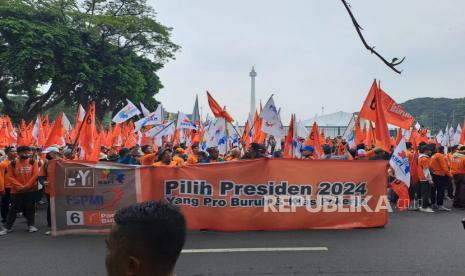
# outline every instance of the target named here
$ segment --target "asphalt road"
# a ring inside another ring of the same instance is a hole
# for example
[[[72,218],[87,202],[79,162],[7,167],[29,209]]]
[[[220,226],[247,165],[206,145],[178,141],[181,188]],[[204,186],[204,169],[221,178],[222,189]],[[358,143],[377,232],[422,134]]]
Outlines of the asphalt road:
[[[188,234],[186,249],[252,248],[310,247],[327,247],[325,251],[248,252],[216,253],[182,253],[177,268],[177,275],[353,275],[465,275],[465,231],[459,221],[465,216],[465,210],[455,210],[450,213],[440,213],[428,214],[416,212],[391,213],[388,224],[385,228],[329,231],[257,232],[229,233],[209,232],[192,232]],[[104,261],[105,255],[104,236],[75,236],[51,237],[43,235],[45,220],[39,219],[40,233],[30,234],[25,232],[26,227],[24,219],[19,219],[13,233],[0,238],[0,276],[33,275],[105,275]],[[42,209],[37,216],[44,219],[45,214]]]

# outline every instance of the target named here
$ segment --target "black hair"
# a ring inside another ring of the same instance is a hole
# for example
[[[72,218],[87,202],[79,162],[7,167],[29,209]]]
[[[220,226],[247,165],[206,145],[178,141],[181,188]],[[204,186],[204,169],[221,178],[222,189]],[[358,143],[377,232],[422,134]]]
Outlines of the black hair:
[[[420,148],[421,146],[425,146],[428,144],[426,142],[423,142],[419,143]]]
[[[126,155],[129,154],[130,150],[127,148],[123,148],[119,150],[118,154],[121,158],[122,157]]]
[[[413,145],[412,144],[411,142],[406,142],[406,147],[407,149],[411,149]]]
[[[146,153],[148,148],[153,146],[149,145],[143,145],[141,148],[142,152],[145,153]]]
[[[329,145],[325,144],[322,146],[324,154],[326,155],[330,155],[331,153],[331,147]]]
[[[173,151],[169,148],[164,148],[166,149],[162,149],[158,152],[157,161],[157,162],[161,161],[162,158],[165,153],[166,152],[170,152],[171,155]]]
[[[11,151],[15,149],[15,147],[11,146],[9,146],[5,148],[5,154],[9,154]]]
[[[136,204],[123,208],[116,212],[114,219],[117,226],[114,232],[114,238],[119,242],[121,242],[122,250],[129,255],[136,255],[141,257],[151,265],[161,272],[168,273],[173,270],[179,256],[184,245],[186,237],[186,222],[184,216],[176,206],[159,201],[151,201]]]
[[[27,146],[20,146],[17,148],[17,152],[19,153],[27,151],[31,151],[31,148]]]
[[[438,147],[437,150],[439,153],[444,153],[444,145],[443,147],[442,145]]]
[[[356,150],[365,149],[365,144],[361,143],[363,144],[359,144],[356,146]]]
[[[420,153],[424,154],[428,149],[428,147],[425,142],[424,144],[419,146],[419,153]]]

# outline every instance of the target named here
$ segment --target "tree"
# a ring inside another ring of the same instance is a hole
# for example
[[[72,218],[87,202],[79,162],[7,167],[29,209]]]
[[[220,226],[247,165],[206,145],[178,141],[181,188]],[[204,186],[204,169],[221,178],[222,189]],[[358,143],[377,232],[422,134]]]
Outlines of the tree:
[[[126,98],[136,102],[141,101],[149,108],[155,109],[157,103],[153,96],[163,87],[156,73],[173,57],[180,47],[170,41],[171,29],[157,22],[154,10],[143,0],[87,0],[83,1],[69,0],[11,0],[0,2],[0,99],[3,103],[2,112],[9,115],[16,121],[21,117],[29,120],[62,102],[69,106],[77,103],[87,106],[90,101],[96,101],[98,108],[98,116],[101,120],[105,113],[116,110],[124,104]],[[18,97],[23,100],[17,102]]]

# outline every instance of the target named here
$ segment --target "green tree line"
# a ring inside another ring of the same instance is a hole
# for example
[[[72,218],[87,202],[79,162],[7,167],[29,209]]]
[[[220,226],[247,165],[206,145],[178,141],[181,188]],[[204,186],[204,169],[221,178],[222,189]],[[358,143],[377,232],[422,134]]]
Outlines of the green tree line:
[[[156,72],[172,59],[180,47],[171,41],[171,29],[157,21],[155,11],[143,0],[0,0],[0,90],[1,112],[10,116],[16,122],[21,118],[32,120],[39,114],[58,106],[74,107],[78,104],[86,106],[92,101],[97,101],[97,116],[101,121],[106,114],[119,110],[125,103],[125,99],[143,103],[150,109],[155,109],[158,104],[154,97],[163,86]]]

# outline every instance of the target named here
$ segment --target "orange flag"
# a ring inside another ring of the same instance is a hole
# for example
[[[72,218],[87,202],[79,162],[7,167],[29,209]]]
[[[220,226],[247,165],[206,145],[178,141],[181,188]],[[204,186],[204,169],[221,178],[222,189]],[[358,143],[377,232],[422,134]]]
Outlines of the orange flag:
[[[77,138],[82,151],[81,156],[86,160],[90,159],[95,145],[96,139],[96,135],[97,129],[96,131],[95,116],[95,102],[92,102],[89,106],[79,130],[77,134]]]
[[[376,126],[374,133],[376,144],[376,146],[382,149],[387,152],[391,151],[389,131],[385,117],[385,111],[384,113],[385,108],[381,99],[381,92],[376,85],[374,86],[375,92],[375,103],[371,105],[375,110],[376,114],[375,122]]]
[[[18,129],[17,136],[17,145],[20,146],[28,146],[32,145],[31,142],[32,138],[25,121],[22,118],[20,126]]]
[[[86,158],[87,161],[96,162],[98,162],[100,158],[100,148],[102,144],[102,142],[105,138],[105,134],[102,129],[102,131],[96,136],[95,140],[93,150]],[[102,135],[103,133],[103,137]]]
[[[42,126],[43,132],[45,137],[48,137],[50,130],[51,126],[50,128],[49,115],[50,114],[46,114],[42,122]]]
[[[305,145],[309,145],[314,147],[314,155],[316,159],[320,159],[322,157],[323,153],[320,141],[318,126],[316,122],[314,122],[311,130],[307,139],[305,143]]]
[[[44,148],[51,147],[49,146],[56,145],[63,145],[64,143],[64,130],[62,118],[63,118],[63,112],[58,115],[58,116],[55,120],[49,132],[49,134],[44,144]]]
[[[293,158],[294,156],[294,127],[295,115],[291,115],[291,120],[289,124],[289,127],[287,136],[285,142],[283,156],[286,158]]]
[[[377,91],[380,97],[379,101],[383,107],[383,111],[386,122],[393,125],[400,127],[404,129],[410,129],[411,125],[413,124],[414,120],[413,116],[408,113],[402,106],[398,104],[387,94],[379,88],[375,79],[359,114],[359,117],[369,120],[374,121],[378,116],[375,111],[374,105],[376,100],[375,95]]]
[[[242,144],[245,144],[246,148],[250,145],[250,129],[249,122],[247,121],[244,128],[244,131],[241,138]]]
[[[410,203],[410,198],[408,188],[405,183],[397,179],[395,179],[391,184],[391,186],[392,190],[396,193],[398,197],[397,206],[400,211],[403,211],[409,207]]]
[[[259,116],[257,112],[255,112],[254,122],[253,129],[253,139],[252,139],[254,143],[261,143],[264,141],[261,141],[263,134],[261,128],[262,130],[262,120]]]
[[[369,149],[373,147],[373,143],[374,139],[373,134],[373,129],[371,123],[370,124],[368,127],[366,125],[365,132],[365,140],[363,142],[368,149],[369,147]]]
[[[403,137],[402,133],[402,129],[400,128],[398,128],[397,133],[397,139],[396,137],[395,145],[398,145],[401,141]]]
[[[208,91],[207,90],[208,103],[215,117],[221,117],[226,119],[230,123],[234,121],[230,114],[216,102],[216,100],[212,97]]]
[[[127,131],[126,135],[125,146],[126,148],[130,148],[136,145],[138,141],[136,134],[135,132],[134,134],[134,125],[133,121],[130,121],[127,126],[126,131]]]

